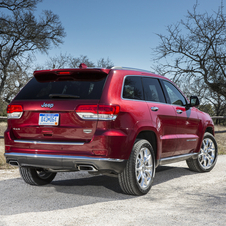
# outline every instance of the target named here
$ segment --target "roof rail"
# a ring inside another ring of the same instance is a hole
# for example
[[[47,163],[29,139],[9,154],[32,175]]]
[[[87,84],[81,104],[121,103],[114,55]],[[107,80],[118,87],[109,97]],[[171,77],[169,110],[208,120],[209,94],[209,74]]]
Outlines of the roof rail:
[[[138,71],[149,73],[151,73],[153,72],[141,69],[127,67],[115,66],[110,69],[113,69],[125,70],[129,70]]]

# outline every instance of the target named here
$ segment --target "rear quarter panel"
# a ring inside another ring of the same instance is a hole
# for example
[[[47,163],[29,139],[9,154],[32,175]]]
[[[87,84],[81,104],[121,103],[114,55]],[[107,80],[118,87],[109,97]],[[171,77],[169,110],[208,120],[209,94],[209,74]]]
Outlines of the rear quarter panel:
[[[114,70],[109,73],[101,98],[100,104],[115,104],[120,106],[120,113],[115,121],[109,122],[99,121],[96,129],[114,129],[118,131],[122,131],[125,135],[124,141],[113,145],[109,145],[110,148],[109,153],[112,157],[116,155],[123,159],[128,159],[130,155],[133,145],[139,132],[147,130],[151,130],[156,132],[155,128],[153,127],[147,103],[145,101],[122,99],[122,92],[123,82],[126,75],[142,75],[141,72],[121,70]]]

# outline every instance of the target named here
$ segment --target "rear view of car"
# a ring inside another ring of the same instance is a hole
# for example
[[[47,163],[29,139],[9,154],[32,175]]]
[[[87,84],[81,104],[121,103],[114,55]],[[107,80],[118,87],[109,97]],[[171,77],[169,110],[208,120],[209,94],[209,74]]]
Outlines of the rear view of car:
[[[199,172],[207,172],[213,169],[217,160],[217,146],[214,136],[214,126],[210,116],[198,110],[199,101],[197,97],[192,96],[189,102],[175,85],[167,78],[140,70],[117,67],[109,69],[88,68],[82,63],[79,69],[63,69],[35,71],[33,77],[8,106],[7,110],[8,122],[8,127],[5,133],[5,155],[7,163],[19,166],[20,173],[25,182],[31,185],[44,185],[50,183],[58,172],[76,171],[85,170],[91,173],[100,174],[117,175],[121,189],[125,193],[133,195],[144,195],[150,190],[155,174],[155,168],[159,165],[185,160],[191,170]]]
[[[119,106],[104,104],[99,104],[103,89],[109,70],[107,69],[83,69],[58,70],[38,71],[34,73],[34,77],[21,91],[7,108],[8,120],[8,128],[5,134],[5,155],[8,162],[13,165],[19,165],[21,174],[26,183],[35,185],[46,184],[50,182],[58,171],[72,171],[81,170],[96,171],[99,169],[105,171],[109,170],[109,164],[114,172],[118,172],[122,167],[125,161],[109,158],[103,137],[96,134],[97,124],[98,120],[108,121],[115,120],[119,111]]]

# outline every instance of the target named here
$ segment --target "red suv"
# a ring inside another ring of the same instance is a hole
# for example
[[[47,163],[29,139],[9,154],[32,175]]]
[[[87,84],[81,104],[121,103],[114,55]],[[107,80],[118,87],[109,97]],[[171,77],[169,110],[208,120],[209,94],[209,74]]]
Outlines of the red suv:
[[[135,195],[142,195],[147,193],[151,187],[157,166],[182,160],[186,160],[189,168],[194,171],[201,172],[209,172],[217,162],[217,146],[214,136],[214,125],[209,115],[200,111],[195,107],[199,105],[199,101],[196,96],[192,96],[189,102],[175,85],[167,78],[144,71],[135,69],[116,67],[110,69],[88,68],[82,63],[78,69],[63,69],[35,71],[34,76],[7,107],[8,121],[8,127],[5,133],[5,155],[7,163],[19,166],[20,173],[25,182],[32,185],[44,185],[50,183],[58,172],[86,170],[91,173],[98,174],[118,175],[120,186],[124,193]]]

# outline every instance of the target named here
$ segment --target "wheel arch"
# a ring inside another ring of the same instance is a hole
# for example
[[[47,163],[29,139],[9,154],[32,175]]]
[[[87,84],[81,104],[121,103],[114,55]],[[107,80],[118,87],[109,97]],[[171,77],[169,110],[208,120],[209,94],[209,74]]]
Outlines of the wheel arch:
[[[202,144],[202,141],[206,132],[210,133],[211,135],[215,136],[214,127],[214,125],[213,124],[209,124],[207,122],[203,129],[202,131],[203,131],[201,135],[200,133],[200,138],[195,152],[199,152],[200,149]]]
[[[158,146],[157,137],[154,131],[148,130],[142,130],[144,131],[140,131],[136,138],[137,139],[144,139],[148,141],[152,146],[154,151],[155,157],[155,162],[157,162],[158,156]]]
[[[213,128],[209,126],[209,127],[206,128],[205,132],[208,132],[214,136],[214,132]]]

